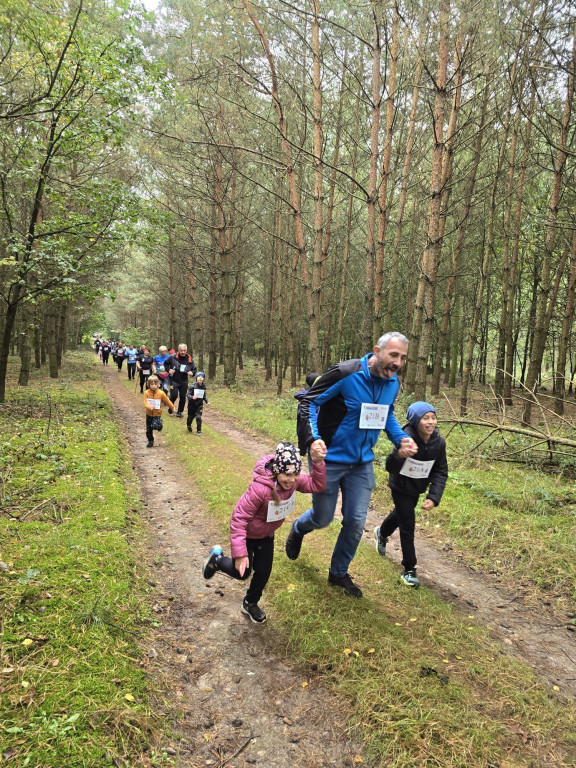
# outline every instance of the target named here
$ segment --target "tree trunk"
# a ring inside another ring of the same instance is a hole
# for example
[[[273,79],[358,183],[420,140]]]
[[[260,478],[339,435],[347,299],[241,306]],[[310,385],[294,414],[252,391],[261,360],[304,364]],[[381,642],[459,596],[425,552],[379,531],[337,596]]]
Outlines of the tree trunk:
[[[476,141],[471,171],[469,177],[454,251],[451,272],[446,287],[442,316],[438,336],[438,340],[431,389],[431,394],[438,395],[440,388],[442,361],[446,347],[454,294],[458,279],[463,248],[467,232],[467,225],[472,205],[477,175],[483,143],[487,108],[490,98],[490,90],[487,82],[484,88],[484,96],[480,121]],[[447,372],[450,367],[447,361]]]
[[[566,386],[566,372],[567,354],[571,332],[574,321],[574,311],[576,304],[576,229],[572,236],[570,267],[566,298],[564,304],[562,314],[562,323],[559,348],[554,377],[554,388],[555,398],[554,409],[556,414],[560,415],[564,414],[564,401]]]
[[[21,359],[21,364],[19,374],[18,385],[26,387],[29,382],[31,364],[32,344],[34,335],[33,332],[33,310],[28,303],[24,308],[22,314],[22,336]]]
[[[436,78],[433,84],[435,93],[434,112],[434,145],[432,155],[432,168],[430,188],[430,202],[427,237],[427,241],[421,261],[420,275],[415,305],[413,329],[411,338],[412,358],[412,365],[416,364],[414,393],[417,400],[424,400],[426,396],[426,385],[427,367],[434,320],[434,300],[437,275],[442,243],[441,230],[441,201],[444,179],[442,171],[444,152],[444,127],[449,44],[450,0],[442,0],[440,8],[438,66]]]
[[[529,395],[535,390],[542,363],[549,326],[549,303],[550,283],[557,225],[558,212],[567,157],[567,149],[575,87],[576,51],[576,26],[575,26],[571,59],[567,85],[567,93],[562,117],[555,161],[553,182],[549,207],[546,238],[541,266],[541,278],[539,286],[533,346],[525,384],[529,394],[525,402],[522,418],[523,425],[530,425],[532,404],[536,400]]]
[[[401,181],[395,225],[394,241],[388,285],[387,307],[382,326],[384,332],[391,330],[396,300],[400,258],[400,247],[408,189],[409,176],[411,164],[417,111],[420,89],[420,81],[422,66],[422,60],[419,56],[414,77],[414,87],[412,93],[411,108]],[[418,47],[419,49],[422,42],[422,32],[421,34]]]
[[[386,236],[389,218],[389,208],[387,200],[391,163],[393,130],[396,107],[396,83],[399,43],[399,15],[398,8],[395,4],[393,13],[392,32],[392,39],[390,51],[390,64],[387,81],[387,93],[385,135],[379,193],[378,227],[376,257],[375,276],[374,305],[372,335],[372,340],[377,340],[382,334],[383,283]]]
[[[376,227],[376,205],[378,198],[378,173],[381,100],[381,54],[382,44],[380,31],[382,22],[382,5],[381,0],[372,0],[373,26],[372,65],[371,131],[370,142],[369,171],[365,249],[365,272],[366,288],[365,288],[362,337],[364,349],[372,349],[373,342],[372,335],[373,330],[374,298],[374,291],[375,287],[374,274]]]
[[[307,250],[302,213],[300,192],[296,176],[283,105],[280,99],[275,61],[269,43],[262,27],[254,15],[249,0],[242,0],[243,5],[260,38],[270,70],[271,84],[269,91],[273,104],[280,134],[289,191],[291,208],[294,221],[296,246],[298,252],[301,276],[306,302],[309,326],[308,339],[308,348],[312,365],[317,368],[320,363],[320,355],[318,325],[319,319],[312,300],[307,257]]]

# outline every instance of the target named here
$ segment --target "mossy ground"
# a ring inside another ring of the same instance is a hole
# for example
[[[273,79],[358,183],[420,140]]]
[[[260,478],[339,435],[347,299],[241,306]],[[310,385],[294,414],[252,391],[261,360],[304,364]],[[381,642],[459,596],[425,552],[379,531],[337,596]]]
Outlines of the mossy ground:
[[[10,387],[6,403],[0,409],[0,508],[0,560],[7,564],[0,574],[1,618],[0,651],[0,681],[2,692],[0,711],[2,754],[11,765],[53,767],[110,766],[113,760],[127,759],[132,765],[151,765],[157,731],[150,703],[151,680],[141,664],[138,640],[144,638],[151,621],[148,607],[146,574],[138,564],[138,544],[144,537],[138,515],[139,497],[123,443],[113,419],[110,402],[100,383],[95,361],[84,352],[68,359],[57,382],[37,373],[28,389]]]

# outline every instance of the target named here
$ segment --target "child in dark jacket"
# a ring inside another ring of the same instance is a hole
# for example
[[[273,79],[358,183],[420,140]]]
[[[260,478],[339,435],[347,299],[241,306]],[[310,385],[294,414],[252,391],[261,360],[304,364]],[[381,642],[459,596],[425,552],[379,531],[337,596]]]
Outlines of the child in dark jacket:
[[[209,404],[206,393],[205,378],[205,374],[201,371],[196,376],[195,381],[190,387],[187,394],[188,405],[187,426],[188,431],[192,433],[192,424],[194,419],[196,419],[197,435],[201,437],[202,431],[202,416],[204,403]]]
[[[301,459],[295,445],[283,442],[278,444],[275,454],[262,457],[256,464],[251,485],[235,505],[230,524],[231,557],[226,557],[219,546],[213,546],[202,570],[205,579],[211,579],[218,570],[238,580],[245,580],[254,573],[241,607],[242,613],[246,615],[255,623],[264,623],[267,614],[257,605],[271,574],[274,550],[274,534],[294,508],[295,491],[306,493],[320,493],[326,488],[326,470],[324,460],[311,464],[311,476],[301,474]]]
[[[429,510],[439,505],[448,476],[448,468],[446,456],[446,443],[437,430],[437,418],[435,408],[427,402],[417,401],[408,407],[407,416],[409,423],[403,430],[414,439],[418,447],[418,451],[413,457],[406,459],[399,458],[395,449],[386,459],[386,468],[389,473],[389,487],[391,488],[394,508],[374,532],[379,554],[384,557],[389,536],[399,527],[404,569],[400,577],[401,584],[417,588],[420,583],[416,575],[417,560],[414,543],[415,523],[415,508],[420,495],[428,491],[426,499],[422,505],[422,509]]]

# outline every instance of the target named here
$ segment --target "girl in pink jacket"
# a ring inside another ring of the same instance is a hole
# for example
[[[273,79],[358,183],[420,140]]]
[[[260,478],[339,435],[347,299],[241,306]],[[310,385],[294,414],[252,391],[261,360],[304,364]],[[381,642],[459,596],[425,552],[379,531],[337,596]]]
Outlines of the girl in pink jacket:
[[[226,557],[219,546],[212,547],[202,570],[205,579],[211,579],[218,570],[236,579],[245,580],[253,573],[252,579],[240,610],[255,623],[266,622],[266,613],[257,605],[271,574],[274,551],[274,534],[294,508],[296,491],[307,493],[318,493],[324,491],[326,484],[326,471],[324,461],[312,463],[311,475],[301,475],[301,460],[299,452],[293,444],[282,442],[276,448],[275,454],[263,456],[256,464],[250,486],[236,504],[232,515],[230,527],[231,557]]]

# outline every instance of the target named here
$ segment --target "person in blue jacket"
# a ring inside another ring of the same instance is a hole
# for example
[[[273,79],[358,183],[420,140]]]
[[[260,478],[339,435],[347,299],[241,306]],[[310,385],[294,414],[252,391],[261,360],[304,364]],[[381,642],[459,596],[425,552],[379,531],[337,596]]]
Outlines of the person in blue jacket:
[[[287,557],[294,560],[299,556],[303,537],[313,530],[326,527],[333,520],[340,489],[342,493],[342,525],[331,559],[328,582],[343,589],[348,596],[360,598],[363,592],[353,581],[348,570],[362,536],[372,491],[375,486],[373,466],[373,449],[383,428],[398,451],[398,455],[407,459],[418,451],[415,441],[402,430],[394,414],[394,402],[399,390],[397,373],[407,361],[408,339],[397,331],[383,334],[371,352],[360,359],[348,360],[334,365],[314,383],[299,405],[298,436],[301,453],[309,452],[312,462],[325,458],[327,470],[326,491],[313,495],[313,506],[294,521],[285,545]]]

